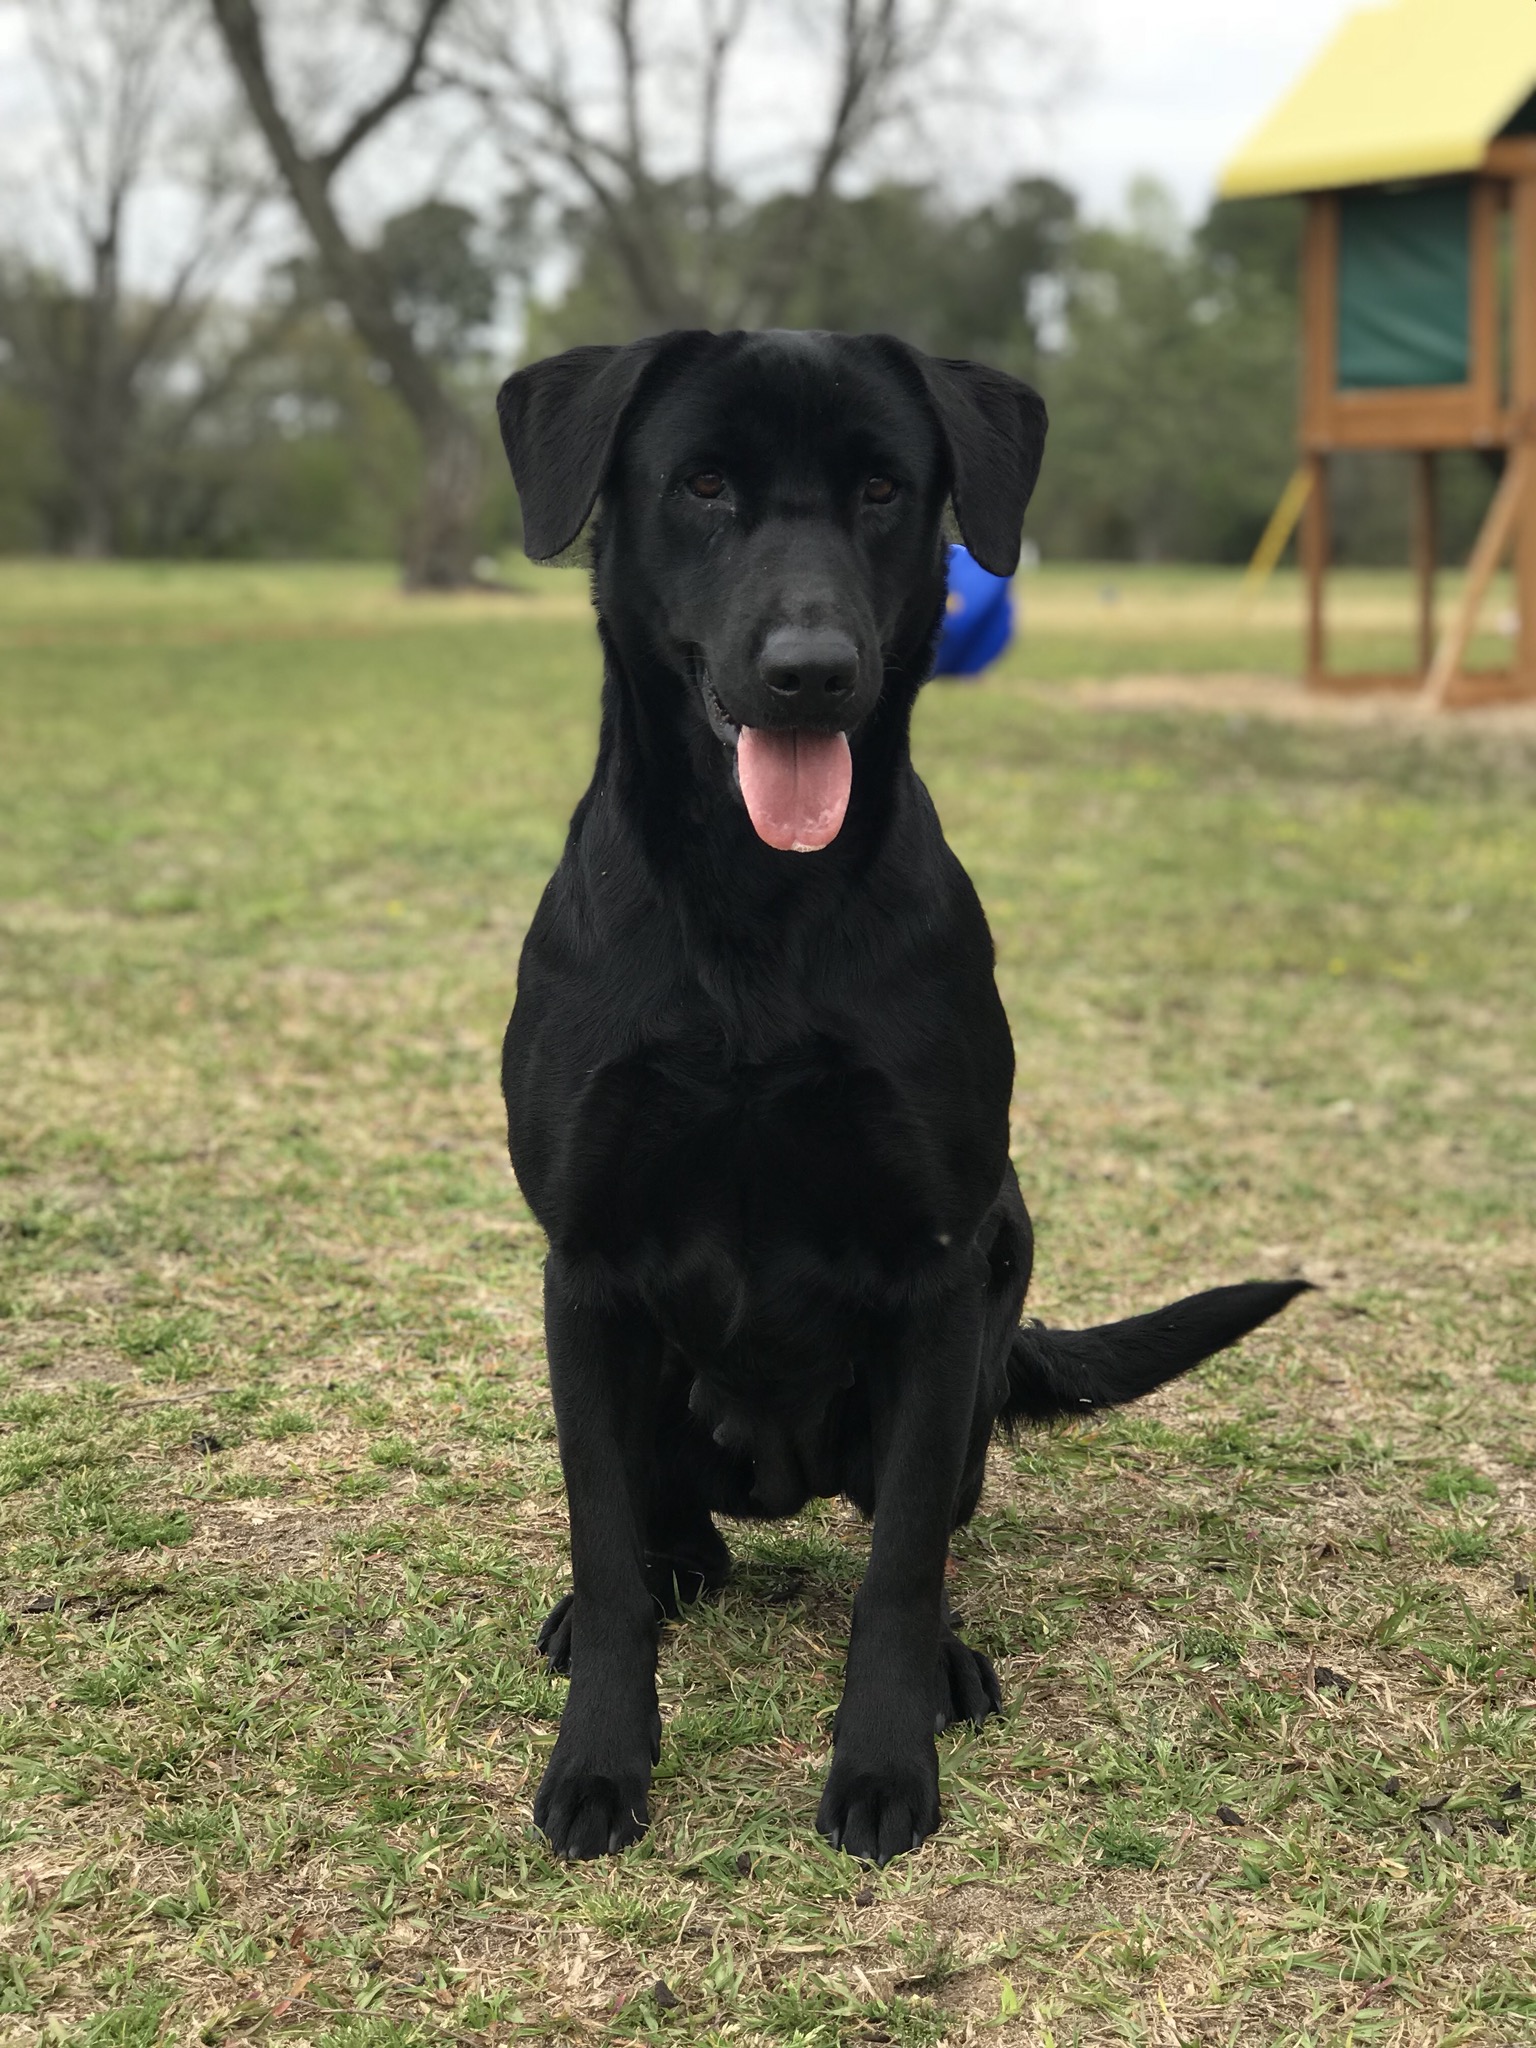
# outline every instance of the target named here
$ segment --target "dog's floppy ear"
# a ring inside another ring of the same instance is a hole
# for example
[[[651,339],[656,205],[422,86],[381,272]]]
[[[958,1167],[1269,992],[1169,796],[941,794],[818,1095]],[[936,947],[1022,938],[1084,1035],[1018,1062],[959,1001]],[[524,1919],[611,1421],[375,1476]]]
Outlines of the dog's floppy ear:
[[[1003,372],[968,360],[931,357],[903,342],[894,344],[918,372],[946,442],[952,473],[951,497],[962,540],[978,563],[994,575],[1011,576],[1018,565],[1024,514],[1040,471],[1048,423],[1044,402],[1030,386]]]
[[[603,486],[623,419],[648,371],[666,354],[703,336],[677,332],[620,345],[584,345],[535,363],[509,377],[497,395],[498,422],[522,507],[525,551],[532,560],[545,561],[564,553],[579,538]]]

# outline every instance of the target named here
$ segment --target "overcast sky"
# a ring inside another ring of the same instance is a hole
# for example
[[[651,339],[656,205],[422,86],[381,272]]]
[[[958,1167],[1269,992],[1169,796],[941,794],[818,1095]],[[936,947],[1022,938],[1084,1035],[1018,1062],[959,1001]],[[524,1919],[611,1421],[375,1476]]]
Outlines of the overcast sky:
[[[1172,187],[1185,218],[1197,219],[1208,204],[1220,167],[1353,7],[1353,0],[1056,0],[1080,40],[1084,60],[1078,85],[1042,131],[1034,122],[1019,126],[1011,153],[1006,138],[982,122],[974,124],[966,186],[1024,169],[1055,174],[1080,194],[1093,217],[1117,216],[1132,178],[1150,172]],[[25,56],[25,34],[19,6],[0,1],[0,208],[12,218],[0,223],[0,243],[11,239],[32,199],[44,104]],[[379,201],[391,197],[388,150],[359,167],[366,186],[384,176]]]
[[[1083,195],[1092,213],[1116,212],[1128,181],[1150,170],[1173,188],[1187,216],[1203,212],[1221,166],[1347,15],[1358,10],[1350,0],[1136,0],[1082,0],[1090,52],[1086,82],[1054,124],[1048,168]]]

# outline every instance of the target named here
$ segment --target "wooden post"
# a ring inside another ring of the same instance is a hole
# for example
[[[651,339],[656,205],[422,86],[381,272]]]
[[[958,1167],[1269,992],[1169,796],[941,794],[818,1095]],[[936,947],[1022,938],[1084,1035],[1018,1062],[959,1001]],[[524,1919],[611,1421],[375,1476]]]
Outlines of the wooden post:
[[[1435,588],[1438,553],[1435,457],[1433,451],[1421,450],[1414,456],[1415,482],[1412,552],[1418,599],[1418,672],[1421,678],[1428,674],[1435,652]]]
[[[1320,687],[1326,680],[1326,639],[1324,605],[1324,586],[1330,547],[1326,457],[1320,454],[1308,455],[1309,488],[1302,516],[1300,543],[1307,593],[1307,616],[1305,677],[1309,687]]]
[[[1437,648],[1419,696],[1420,707],[1429,711],[1443,708],[1460,677],[1461,668],[1488,585],[1515,531],[1520,508],[1530,502],[1532,473],[1536,471],[1536,442],[1519,442],[1511,449],[1504,473],[1486,515],[1471,556],[1461,600]]]
[[[1502,368],[1500,338],[1499,232],[1507,187],[1491,178],[1474,180],[1471,194],[1469,228],[1469,384],[1475,409],[1470,438],[1479,447],[1496,446],[1500,438]]]
[[[1301,436],[1303,447],[1311,452],[1326,440],[1336,385],[1340,216],[1338,193],[1312,194],[1308,199],[1301,249],[1302,359],[1301,370]]]
[[[1309,687],[1321,687],[1326,679],[1326,634],[1324,588],[1331,544],[1327,487],[1327,459],[1323,449],[1336,375],[1337,277],[1340,234],[1339,200],[1337,193],[1314,193],[1308,200],[1302,244],[1301,285],[1303,335],[1301,389],[1301,435],[1307,481],[1298,547],[1307,593],[1305,676]]]
[[[1513,467],[1523,451],[1530,454],[1516,516],[1514,560],[1518,623],[1514,665],[1516,684],[1523,693],[1536,695],[1536,170],[1527,169],[1516,182],[1513,195],[1512,270],[1513,326],[1511,356],[1511,405],[1514,439],[1509,458]]]

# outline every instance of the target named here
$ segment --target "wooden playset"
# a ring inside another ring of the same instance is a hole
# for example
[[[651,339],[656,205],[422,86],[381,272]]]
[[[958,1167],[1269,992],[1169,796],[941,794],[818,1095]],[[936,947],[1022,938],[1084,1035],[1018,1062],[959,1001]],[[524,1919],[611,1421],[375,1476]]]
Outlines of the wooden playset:
[[[1224,172],[1223,197],[1304,194],[1300,464],[1260,552],[1276,557],[1296,520],[1307,593],[1307,682],[1318,689],[1417,688],[1427,709],[1536,695],[1536,0],[1397,0],[1354,15]],[[1402,451],[1414,457],[1413,558],[1417,587],[1418,669],[1403,675],[1330,673],[1327,658],[1325,587],[1330,558],[1329,461],[1340,450]],[[1481,450],[1500,475],[1451,616],[1437,629],[1436,456],[1449,449]],[[1465,659],[1488,587],[1507,550],[1513,553],[1516,620],[1509,668],[1468,671]]]

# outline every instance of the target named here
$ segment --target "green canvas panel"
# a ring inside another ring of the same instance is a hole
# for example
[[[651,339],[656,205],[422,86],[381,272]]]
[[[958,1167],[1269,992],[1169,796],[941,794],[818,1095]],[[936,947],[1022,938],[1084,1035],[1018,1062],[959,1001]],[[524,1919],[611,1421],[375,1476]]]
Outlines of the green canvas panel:
[[[1464,384],[1469,376],[1470,181],[1451,180],[1405,189],[1362,188],[1341,194],[1337,379],[1340,390]]]

